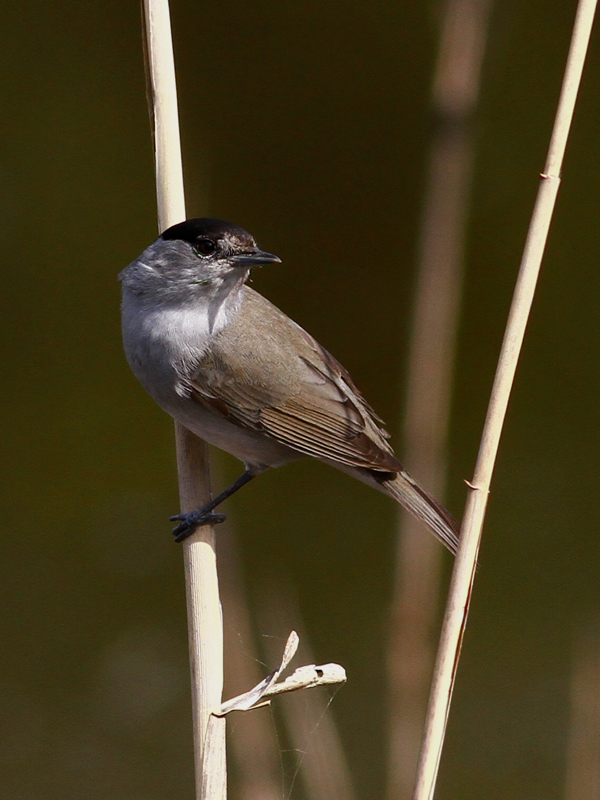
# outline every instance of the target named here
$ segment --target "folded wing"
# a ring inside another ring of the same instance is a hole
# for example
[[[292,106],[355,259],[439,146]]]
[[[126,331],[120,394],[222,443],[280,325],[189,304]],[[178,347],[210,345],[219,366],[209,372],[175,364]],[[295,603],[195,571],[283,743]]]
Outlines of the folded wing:
[[[260,295],[247,288],[243,308],[228,327],[226,337],[217,336],[209,352],[197,366],[189,381],[190,392],[193,397],[235,424],[256,430],[301,453],[347,466],[395,474],[401,467],[386,440],[388,435],[342,366],[308,334]],[[271,306],[268,314],[264,314],[264,304]]]

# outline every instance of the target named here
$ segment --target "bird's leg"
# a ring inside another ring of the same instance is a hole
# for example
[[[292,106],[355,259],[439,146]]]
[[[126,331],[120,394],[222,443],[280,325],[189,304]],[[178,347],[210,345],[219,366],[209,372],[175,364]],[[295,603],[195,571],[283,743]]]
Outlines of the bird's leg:
[[[247,470],[243,475],[211,501],[203,507],[194,511],[169,517],[171,521],[180,521],[178,525],[173,529],[173,534],[175,538],[175,542],[181,542],[188,537],[199,527],[203,525],[223,523],[227,517],[222,514],[215,514],[211,513],[214,509],[252,479],[257,474]]]

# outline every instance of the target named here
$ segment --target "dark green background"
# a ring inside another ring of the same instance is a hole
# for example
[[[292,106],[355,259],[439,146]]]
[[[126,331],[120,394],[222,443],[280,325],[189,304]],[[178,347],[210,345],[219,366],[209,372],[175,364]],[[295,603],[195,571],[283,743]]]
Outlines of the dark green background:
[[[0,800],[191,798],[193,791],[181,550],[171,543],[167,516],[177,509],[172,424],[135,383],[121,353],[117,272],[156,237],[155,199],[137,2],[23,2],[4,8],[1,180],[3,411],[5,476],[1,565]],[[408,2],[258,2],[172,0],[189,216],[209,213],[241,224],[284,263],[257,273],[253,285],[309,330],[346,365],[398,439],[417,233],[429,136],[428,97],[437,37],[438,10],[433,4]],[[439,800],[561,798],[563,786],[573,632],[595,618],[599,597],[599,345],[600,63],[596,36],[590,51],[550,241],[502,443],[438,793]],[[384,638],[392,586],[394,507],[387,499],[322,465],[305,463],[264,475],[227,506],[240,535],[246,582],[255,604],[272,576],[290,582],[298,598],[317,660],[344,663],[351,679],[333,703],[362,800],[382,797],[385,743]],[[452,423],[449,505],[459,514],[472,468],[505,319],[554,113],[575,7],[571,0],[498,0],[493,15],[476,126],[477,156]],[[233,458],[217,456],[220,483],[240,471]]]

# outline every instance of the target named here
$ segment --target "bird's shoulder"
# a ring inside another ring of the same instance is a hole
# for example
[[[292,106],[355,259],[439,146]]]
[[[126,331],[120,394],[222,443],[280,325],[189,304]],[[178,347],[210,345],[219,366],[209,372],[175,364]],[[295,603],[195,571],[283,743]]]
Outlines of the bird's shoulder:
[[[212,338],[210,344],[196,364],[194,372],[194,381],[212,388],[232,386],[241,383],[257,391],[266,390],[273,400],[279,400],[299,391],[305,378],[302,357],[306,348],[298,326],[275,306],[255,291],[244,286],[242,302],[237,312],[223,329]]]

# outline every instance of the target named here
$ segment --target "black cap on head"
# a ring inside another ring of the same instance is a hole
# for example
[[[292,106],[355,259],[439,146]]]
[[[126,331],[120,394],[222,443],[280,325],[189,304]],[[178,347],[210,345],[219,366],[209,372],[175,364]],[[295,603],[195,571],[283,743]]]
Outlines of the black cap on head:
[[[180,240],[195,244],[199,239],[204,237],[214,239],[226,235],[237,238],[242,245],[255,246],[254,238],[241,227],[223,220],[211,218],[193,218],[177,224],[164,231],[160,237],[164,240]]]

